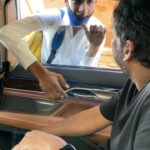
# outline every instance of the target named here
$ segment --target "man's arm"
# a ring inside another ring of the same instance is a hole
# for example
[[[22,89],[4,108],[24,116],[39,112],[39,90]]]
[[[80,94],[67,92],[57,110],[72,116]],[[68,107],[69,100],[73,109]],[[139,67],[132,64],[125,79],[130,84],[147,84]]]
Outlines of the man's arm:
[[[88,110],[82,112],[78,114],[68,118],[61,121],[52,123],[49,127],[41,129],[42,131],[52,133],[50,134],[48,134],[38,131],[34,131],[28,132],[20,143],[13,148],[13,150],[21,150],[26,149],[35,150],[33,149],[40,150],[59,150],[68,144],[62,139],[56,136],[52,135],[53,134],[60,135],[68,136],[71,135],[71,136],[76,135],[76,136],[89,134],[101,129],[111,124],[111,122],[104,118],[99,109],[99,105]]]
[[[9,24],[8,24],[0,29],[0,42],[12,53],[25,69],[27,69],[32,63],[36,61],[36,59],[34,55],[33,55],[29,49],[28,44],[25,42],[24,37],[33,31],[37,31],[42,30],[47,27],[43,25],[45,24],[36,16],[32,16],[34,17],[29,17],[22,19],[18,21],[15,21]]]
[[[62,75],[54,73],[49,71],[45,68],[37,61],[35,62],[28,67],[28,70],[35,76],[36,76],[42,89],[45,93],[48,98],[54,99],[63,98],[67,96],[65,92],[64,93],[64,89],[67,89],[69,86],[66,82]]]
[[[43,89],[46,94],[47,97],[50,98],[55,99],[64,97],[66,95],[63,90],[64,89],[68,87],[68,86],[65,81],[61,75],[50,72],[43,67],[36,59],[35,57],[30,51],[27,44],[23,39],[25,36],[33,31],[41,30],[47,27],[43,25],[46,25],[36,16],[34,17],[28,17],[24,19],[17,21],[11,23],[7,25],[0,29],[0,41],[7,49],[11,51],[24,68],[27,69],[27,68],[31,71],[34,76],[36,76],[40,83],[41,88]]]
[[[60,121],[56,122],[53,122],[47,127],[39,130],[54,134],[60,136],[80,136],[87,135],[93,133],[110,125],[111,125],[111,122],[105,118],[104,117],[101,113],[99,107],[100,106],[97,106],[92,108],[75,115]]]

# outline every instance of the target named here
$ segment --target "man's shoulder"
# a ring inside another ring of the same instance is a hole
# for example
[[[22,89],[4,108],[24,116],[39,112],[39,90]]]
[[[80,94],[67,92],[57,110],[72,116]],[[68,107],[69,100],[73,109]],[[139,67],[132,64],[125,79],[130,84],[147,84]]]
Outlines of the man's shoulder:
[[[70,25],[70,19],[69,21],[68,11],[67,7],[63,7],[59,9],[61,13],[62,16],[61,25]]]

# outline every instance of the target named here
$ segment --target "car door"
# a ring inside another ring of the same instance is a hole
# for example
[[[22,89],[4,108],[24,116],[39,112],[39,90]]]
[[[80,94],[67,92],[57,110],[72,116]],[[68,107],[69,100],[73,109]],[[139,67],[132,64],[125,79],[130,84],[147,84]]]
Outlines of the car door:
[[[123,85],[127,78],[125,74],[121,71],[115,63],[111,51],[110,43],[112,35],[110,27],[110,18],[113,8],[110,9],[112,3],[115,3],[107,0],[102,0],[103,2],[98,1],[98,6],[97,6],[95,15],[98,15],[101,9],[101,16],[106,16],[105,14],[109,15],[109,23],[107,18],[103,17],[105,24],[107,25],[108,31],[106,38],[105,50],[103,52],[98,67],[58,65],[51,65],[43,64],[48,70],[56,72],[62,74],[66,80],[69,84],[71,88],[68,92],[69,97],[64,99],[56,100],[51,99],[47,99],[42,91],[36,78],[28,71],[23,69],[21,65],[19,65],[12,54],[1,44],[1,62],[3,63],[9,60],[11,63],[9,72],[4,85],[1,84],[1,89],[3,89],[3,96],[1,91],[0,108],[1,108],[0,115],[0,132],[2,133],[0,137],[0,147],[3,149],[9,149],[21,139],[25,132],[34,129],[39,129],[50,125],[51,121],[58,121],[62,119],[78,113],[94,106],[99,105],[104,101],[108,100],[116,93],[121,89]],[[1,4],[1,19],[1,26],[10,22],[17,19],[30,15],[31,12],[36,13],[40,10],[47,8],[49,6],[56,4],[63,5],[63,1],[57,0],[52,1],[47,4],[47,1],[27,0],[0,0]],[[95,144],[97,144],[105,139],[109,138],[111,127],[107,128],[90,135],[83,137],[85,139]],[[38,2],[39,4],[36,8],[32,7]],[[3,65],[1,65],[1,70],[4,71]],[[6,136],[6,140],[4,140],[3,136]],[[76,138],[75,142],[79,140]],[[22,11],[24,7],[25,11]],[[3,78],[0,79],[3,81]]]

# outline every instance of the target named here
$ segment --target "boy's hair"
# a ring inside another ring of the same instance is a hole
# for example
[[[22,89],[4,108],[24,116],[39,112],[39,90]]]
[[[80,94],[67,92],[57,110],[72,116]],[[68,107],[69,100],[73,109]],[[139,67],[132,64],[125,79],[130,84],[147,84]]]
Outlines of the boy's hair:
[[[135,51],[133,57],[137,60],[144,66],[150,68],[150,0],[120,0],[120,1],[117,7],[115,8],[114,13],[114,19],[116,32],[119,37],[121,41],[122,46],[124,45],[126,40],[130,40],[134,43],[135,49]]]

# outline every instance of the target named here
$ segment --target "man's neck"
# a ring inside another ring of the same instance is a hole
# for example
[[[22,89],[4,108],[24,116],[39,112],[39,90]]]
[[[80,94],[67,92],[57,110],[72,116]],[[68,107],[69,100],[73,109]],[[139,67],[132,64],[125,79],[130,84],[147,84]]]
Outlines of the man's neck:
[[[135,84],[138,90],[140,91],[150,80],[150,69],[143,66],[139,64],[135,66],[134,67],[132,73],[130,75],[132,80]]]

